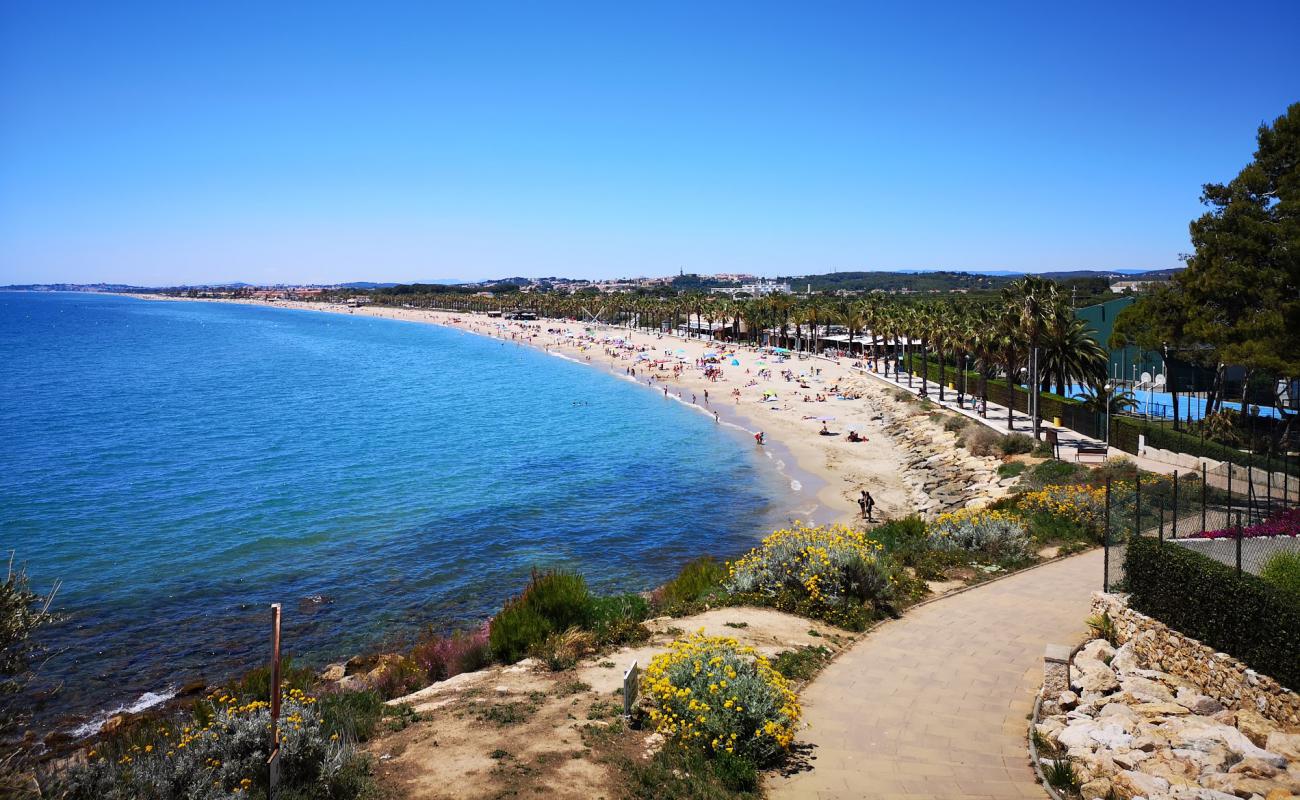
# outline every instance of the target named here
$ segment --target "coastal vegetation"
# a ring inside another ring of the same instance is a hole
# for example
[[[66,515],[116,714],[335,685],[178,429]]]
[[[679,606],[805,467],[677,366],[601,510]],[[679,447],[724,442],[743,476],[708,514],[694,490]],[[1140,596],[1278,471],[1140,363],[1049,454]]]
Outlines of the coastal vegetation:
[[[797,699],[781,673],[751,647],[741,646],[734,638],[705,636],[702,632],[673,643],[668,652],[656,656],[647,667],[642,686],[650,706],[647,714],[656,731],[682,746],[704,749],[716,758],[741,757],[758,766],[768,765],[791,746],[801,712]]]
[[[0,585],[0,795],[11,797],[26,797],[32,785],[28,749],[23,741],[15,741],[16,734],[29,715],[28,699],[23,693],[33,676],[33,664],[39,660],[44,648],[35,637],[38,629],[59,619],[50,609],[58,590],[58,583],[46,595],[35,591],[25,570],[14,566],[15,553],[11,552],[4,581]]]

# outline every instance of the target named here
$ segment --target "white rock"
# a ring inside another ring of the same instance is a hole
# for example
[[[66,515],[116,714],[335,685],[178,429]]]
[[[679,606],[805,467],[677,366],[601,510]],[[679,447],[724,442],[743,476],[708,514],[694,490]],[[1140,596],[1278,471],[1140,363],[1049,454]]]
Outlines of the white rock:
[[[1080,720],[1070,723],[1058,736],[1058,741],[1065,747],[1087,747],[1091,749],[1099,745],[1113,750],[1128,749],[1133,737],[1121,724],[1107,723],[1097,720]]]

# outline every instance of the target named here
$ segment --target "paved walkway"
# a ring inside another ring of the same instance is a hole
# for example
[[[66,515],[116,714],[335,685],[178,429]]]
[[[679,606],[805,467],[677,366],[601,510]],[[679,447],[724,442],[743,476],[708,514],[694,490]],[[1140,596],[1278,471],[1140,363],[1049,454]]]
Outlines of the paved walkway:
[[[957,405],[957,393],[951,389],[945,389],[945,402],[939,403],[939,385],[932,381],[925,381],[915,374],[909,387],[907,375],[886,374],[865,369],[855,369],[860,374],[869,376],[889,385],[918,395],[924,382],[930,402],[979,422],[1002,434],[1013,433],[1032,435],[1032,419],[1026,414],[1017,410],[1012,412],[1012,429],[1007,428],[1007,407],[988,402],[985,416],[981,417],[974,409],[974,398],[968,395],[962,407]],[[1094,439],[1066,427],[1052,425],[1049,420],[1041,420],[1040,427],[1045,430],[1052,429],[1057,430],[1061,447],[1060,456],[1067,461],[1075,458],[1074,447],[1078,444],[1101,444],[1100,440]],[[1111,446],[1106,456],[1127,458],[1146,471],[1163,474],[1169,474],[1180,470],[1187,473],[1186,468],[1131,454]]]
[[[1049,643],[1074,644],[1083,639],[1091,592],[1101,588],[1102,552],[1094,551],[1039,567],[909,611],[900,619],[885,623],[827,668],[802,695],[809,726],[800,739],[813,745],[810,770],[768,783],[773,798],[872,798],[876,800],[952,800],[1046,798],[1046,793],[1036,784],[1027,754],[1026,731],[1035,693],[1041,684],[1043,648]]]

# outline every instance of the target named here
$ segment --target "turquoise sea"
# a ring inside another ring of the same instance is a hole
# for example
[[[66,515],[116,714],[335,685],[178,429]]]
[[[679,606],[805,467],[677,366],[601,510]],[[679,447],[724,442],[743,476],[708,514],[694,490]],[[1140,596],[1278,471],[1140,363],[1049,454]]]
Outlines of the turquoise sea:
[[[39,590],[62,580],[57,605],[68,617],[45,637],[58,652],[43,669],[43,681],[63,684],[56,709],[89,717],[121,707],[142,707],[195,679],[213,680],[263,662],[268,653],[268,603],[283,603],[285,647],[299,659],[322,664],[410,634],[427,625],[447,629],[478,624],[523,584],[533,566],[577,568],[600,591],[648,590],[699,553],[735,554],[786,516],[787,481],[755,451],[749,436],[656,392],[540,351],[429,325],[298,310],[65,293],[0,293],[0,549],[14,550]]]

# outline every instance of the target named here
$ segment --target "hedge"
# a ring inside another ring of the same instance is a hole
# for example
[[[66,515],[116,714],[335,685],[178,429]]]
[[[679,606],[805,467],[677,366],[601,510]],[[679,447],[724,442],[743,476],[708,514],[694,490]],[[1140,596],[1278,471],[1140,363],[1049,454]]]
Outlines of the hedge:
[[[1096,439],[1104,433],[1103,426],[1099,425],[1098,415],[1087,407],[1084,402],[1052,393],[1039,392],[1039,410],[1043,419],[1048,420],[1059,417],[1065,427]],[[923,363],[919,358],[910,371],[919,376],[923,374],[934,383],[947,382],[956,387],[968,386],[970,396],[978,396],[980,376],[978,372],[961,370],[929,360]],[[1005,380],[989,379],[987,383],[988,401],[1004,406],[1013,405],[1019,411],[1028,413],[1028,391],[1019,387],[1010,387]]]
[[[1112,420],[1112,445],[1131,454],[1138,454],[1138,435],[1145,436],[1147,446],[1219,461],[1226,461],[1238,465],[1294,474],[1300,474],[1300,465],[1259,454],[1251,454],[1223,444],[1194,435],[1173,430],[1167,427],[1131,417],[1115,416]]]
[[[1209,646],[1232,655],[1259,672],[1266,673],[1287,687],[1300,687],[1300,601],[1249,572],[1238,575],[1235,569],[1177,544],[1165,543],[1151,537],[1133,537],[1128,544],[1123,565],[1132,607]]]

